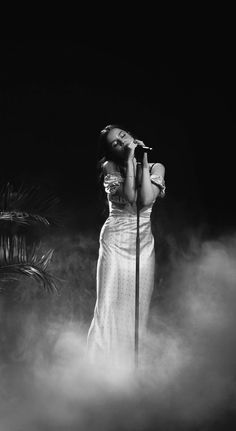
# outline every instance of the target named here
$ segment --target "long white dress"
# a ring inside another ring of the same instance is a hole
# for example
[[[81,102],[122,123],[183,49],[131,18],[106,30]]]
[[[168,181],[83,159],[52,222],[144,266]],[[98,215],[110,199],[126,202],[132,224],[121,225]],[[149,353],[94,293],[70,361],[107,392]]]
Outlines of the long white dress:
[[[89,329],[87,341],[88,354],[91,361],[95,363],[101,360],[106,361],[114,365],[128,364],[134,362],[135,304],[136,245],[137,217],[136,203],[131,204],[123,198],[116,195],[116,191],[124,179],[119,171],[105,176],[104,185],[109,203],[109,215],[100,232],[100,245],[97,266],[97,296],[93,319]],[[140,210],[140,261],[139,296],[139,327],[140,345],[145,332],[151,297],[154,285],[155,256],[154,247],[154,239],[152,234],[150,217],[154,201],[151,205],[144,207]],[[160,197],[165,195],[165,185],[163,177],[150,173],[151,181],[161,188]]]

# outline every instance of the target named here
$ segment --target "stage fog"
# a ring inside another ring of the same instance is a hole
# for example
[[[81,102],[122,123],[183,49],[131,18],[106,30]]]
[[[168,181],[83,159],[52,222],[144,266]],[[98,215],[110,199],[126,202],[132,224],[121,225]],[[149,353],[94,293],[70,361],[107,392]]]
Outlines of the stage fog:
[[[181,245],[173,235],[163,237],[159,234],[165,253],[165,257],[157,249],[158,267],[150,314],[145,363],[134,372],[124,367],[118,370],[108,366],[91,368],[85,358],[86,337],[95,301],[95,285],[98,238],[96,231],[67,233],[52,240],[56,251],[50,268],[58,277],[58,292],[49,294],[40,290],[30,279],[23,278],[17,286],[1,295],[0,331],[1,335],[1,366],[0,370],[1,388],[1,418],[0,423],[2,431],[63,430],[98,430],[150,430],[155,429],[174,430],[208,429],[227,418],[233,417],[236,408],[235,381],[235,370],[236,352],[235,345],[236,305],[235,270],[236,248],[236,236],[222,237],[210,241],[204,240],[189,232],[185,232],[185,245]]]
[[[157,431],[214,431],[235,429],[236,415],[235,365],[236,361],[236,264],[235,187],[236,97],[234,56],[235,46],[230,47],[229,36],[224,44],[221,25],[219,43],[215,42],[216,33],[208,30],[210,37],[199,46],[199,31],[195,32],[196,46],[184,35],[184,41],[178,41],[179,28],[174,34],[165,29],[164,38],[145,41],[142,29],[129,31],[136,40],[140,34],[141,42],[128,45],[128,31],[114,31],[107,23],[105,44],[99,42],[97,32],[92,42],[53,40],[1,40],[0,118],[1,160],[0,185],[27,183],[56,193],[63,207],[59,227],[43,237],[46,250],[55,249],[48,269],[55,277],[57,291],[47,292],[40,284],[25,275],[9,283],[1,278],[0,291],[0,431]],[[116,368],[106,363],[91,367],[86,358],[86,338],[93,314],[96,297],[96,269],[99,247],[99,233],[108,212],[102,199],[98,179],[98,134],[106,124],[123,124],[148,146],[153,148],[149,158],[150,163],[160,162],[165,166],[166,196],[155,203],[152,214],[152,226],[156,251],[155,285],[151,301],[144,357],[138,369],[123,366]],[[118,34],[119,43],[115,47],[109,38],[112,33]],[[5,266],[5,254],[1,252],[2,262]],[[122,33],[126,39],[120,46]]]

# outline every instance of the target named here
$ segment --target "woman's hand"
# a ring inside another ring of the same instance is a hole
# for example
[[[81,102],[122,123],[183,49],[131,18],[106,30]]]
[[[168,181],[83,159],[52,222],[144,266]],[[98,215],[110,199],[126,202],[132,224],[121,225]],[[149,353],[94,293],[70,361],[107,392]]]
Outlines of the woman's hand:
[[[143,146],[144,148],[145,145],[143,141],[135,139],[134,142],[135,143],[138,145]]]
[[[147,152],[143,151],[143,159],[142,164],[143,162],[143,167],[148,168],[149,168],[148,160],[147,156]],[[138,145],[136,146],[145,147],[145,145],[143,141],[135,139],[135,143]],[[142,156],[142,152],[141,155],[139,156]]]
[[[137,145],[133,139],[124,139],[123,142],[124,146],[124,150],[125,160],[128,161],[133,160],[134,158],[134,152]]]

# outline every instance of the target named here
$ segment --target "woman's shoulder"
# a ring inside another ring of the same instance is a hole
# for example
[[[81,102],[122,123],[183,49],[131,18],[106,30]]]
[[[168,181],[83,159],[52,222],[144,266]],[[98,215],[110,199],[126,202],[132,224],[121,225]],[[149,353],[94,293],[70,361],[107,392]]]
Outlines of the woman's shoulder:
[[[159,171],[160,173],[160,171],[164,173],[165,171],[165,165],[164,167],[163,163],[157,162],[152,162],[154,163],[149,163],[149,168],[151,172],[155,172]]]
[[[119,171],[116,164],[115,163],[115,162],[108,160],[104,162],[102,166],[104,174],[111,174],[115,172],[118,172]]]

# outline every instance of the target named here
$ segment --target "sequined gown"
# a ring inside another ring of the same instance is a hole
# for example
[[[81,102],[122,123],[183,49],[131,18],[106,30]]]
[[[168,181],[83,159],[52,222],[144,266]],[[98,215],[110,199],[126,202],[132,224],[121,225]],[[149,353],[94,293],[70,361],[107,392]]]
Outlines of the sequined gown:
[[[136,204],[131,204],[123,198],[116,195],[116,190],[124,180],[119,171],[105,176],[104,185],[109,204],[109,215],[100,232],[100,245],[97,266],[97,296],[93,318],[88,332],[87,345],[88,354],[91,361],[96,363],[100,359],[119,365],[123,362],[133,361],[134,349],[135,305],[136,244],[137,219],[136,210]],[[140,210],[140,268],[139,291],[139,327],[140,341],[144,335],[148,316],[150,302],[154,284],[155,255],[154,250],[154,239],[152,235],[150,217],[154,201],[151,205],[144,207]],[[155,175],[150,172],[151,181],[160,187],[161,191],[160,196],[164,196],[165,192],[164,179],[159,175]]]

